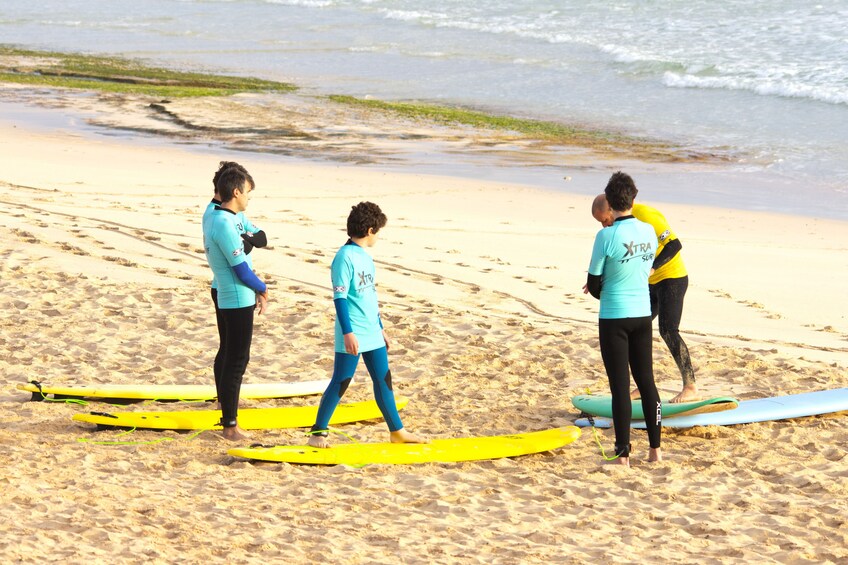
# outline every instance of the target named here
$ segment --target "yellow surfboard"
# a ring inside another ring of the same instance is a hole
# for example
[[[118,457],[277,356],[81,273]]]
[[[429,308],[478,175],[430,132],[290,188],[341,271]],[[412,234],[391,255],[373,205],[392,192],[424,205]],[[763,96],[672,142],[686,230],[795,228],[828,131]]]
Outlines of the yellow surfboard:
[[[239,448],[229,449],[228,454],[237,457],[265,461],[323,465],[334,465],[341,464],[355,466],[370,464],[406,464],[436,462],[457,462],[511,457],[553,450],[573,442],[580,437],[580,429],[574,426],[520,434],[433,440],[427,444],[394,444],[390,443],[344,444],[323,449],[306,446],[286,446]]]
[[[55,399],[64,398],[84,398],[107,399],[175,401],[200,401],[216,399],[217,393],[214,384],[207,385],[149,384],[53,385],[32,381],[28,383],[16,385],[18,390],[31,392],[33,401],[45,400],[48,395],[53,395]],[[308,381],[265,383],[248,383],[241,385],[240,398],[255,399],[282,398],[319,394],[323,393],[329,383],[329,379]]]
[[[220,429],[221,410],[184,410],[168,412],[164,411],[146,412],[115,412],[111,413],[95,412],[74,415],[72,420],[95,424],[99,427],[111,427],[168,430],[197,430]],[[294,407],[239,409],[238,414],[238,425],[244,430],[310,427],[315,423],[318,407],[314,406]],[[330,425],[383,418],[375,401],[368,401],[338,405],[330,421]],[[399,410],[406,406],[408,399],[404,397],[396,397],[396,403]]]

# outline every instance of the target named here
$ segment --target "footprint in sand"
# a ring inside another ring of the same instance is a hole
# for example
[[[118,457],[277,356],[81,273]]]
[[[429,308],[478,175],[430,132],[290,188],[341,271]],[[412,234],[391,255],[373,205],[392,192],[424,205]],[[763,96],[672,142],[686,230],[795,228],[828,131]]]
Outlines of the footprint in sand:
[[[709,289],[709,292],[719,297],[724,298],[732,299],[732,296],[728,293],[724,291],[717,289]]]

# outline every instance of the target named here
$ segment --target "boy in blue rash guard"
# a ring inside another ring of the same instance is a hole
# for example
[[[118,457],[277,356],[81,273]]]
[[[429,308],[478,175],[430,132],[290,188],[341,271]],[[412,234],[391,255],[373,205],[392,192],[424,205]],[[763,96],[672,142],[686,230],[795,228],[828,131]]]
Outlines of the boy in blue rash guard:
[[[254,311],[258,305],[260,315],[267,311],[267,286],[254,274],[245,258],[243,241],[237,225],[239,221],[238,214],[247,208],[252,186],[246,173],[232,167],[222,172],[216,185],[221,199],[221,205],[215,207],[203,220],[204,246],[208,263],[217,282],[217,300],[221,341],[220,381],[216,383],[222,414],[223,436],[230,440],[239,440],[248,437],[238,426],[237,419],[238,403],[242,378],[248,364],[252,339]]]
[[[612,226],[600,230],[596,236],[586,284],[587,291],[600,300],[599,329],[600,348],[611,391],[617,463],[629,466],[632,408],[629,389],[630,371],[640,393],[650,445],[648,461],[661,461],[661,402],[654,380],[652,364],[652,321],[648,279],[657,248],[657,238],[651,226],[636,219],[632,214],[633,201],[638,191],[629,175],[617,171],[610,179],[605,189],[605,194],[611,208],[614,222]]]
[[[336,314],[335,329],[335,358],[332,379],[321,399],[315,424],[312,428],[308,442],[310,446],[322,448],[330,447],[327,438],[329,421],[353,377],[361,354],[373,383],[375,399],[389,428],[391,443],[427,443],[423,439],[405,430],[398,414],[394,397],[387,355],[389,343],[380,319],[376,288],[374,262],[364,248],[371,247],[377,242],[379,230],[386,225],[387,218],[375,203],[362,202],[352,208],[347,221],[347,232],[350,238],[338,251],[331,265],[331,277]]]
[[[242,238],[245,252],[245,257],[249,268],[253,271],[252,259],[250,253],[254,247],[265,247],[267,243],[267,237],[264,231],[254,225],[248,220],[243,211],[237,214],[239,219],[236,226]],[[214,195],[212,200],[207,206],[203,215],[204,223],[209,215],[214,212],[216,207],[221,205],[221,200],[216,185],[222,173],[229,168],[236,168],[246,176],[251,192],[255,187],[255,183],[252,177],[243,166],[236,162],[221,161],[218,169],[213,177]],[[219,336],[219,346],[213,367],[216,386],[216,390],[220,383],[221,369],[224,353],[224,345],[223,323],[218,305],[217,290],[217,281],[213,275],[211,290],[211,295],[216,314],[216,320]],[[217,406],[220,410],[220,401]]]

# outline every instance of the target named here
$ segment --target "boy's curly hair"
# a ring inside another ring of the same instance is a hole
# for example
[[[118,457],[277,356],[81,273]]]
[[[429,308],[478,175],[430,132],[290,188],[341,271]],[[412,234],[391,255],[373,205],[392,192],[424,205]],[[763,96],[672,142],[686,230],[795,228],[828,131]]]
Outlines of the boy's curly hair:
[[[371,202],[361,202],[353,206],[347,220],[347,234],[351,237],[361,238],[367,236],[370,227],[376,233],[387,224],[387,218],[378,205]]]

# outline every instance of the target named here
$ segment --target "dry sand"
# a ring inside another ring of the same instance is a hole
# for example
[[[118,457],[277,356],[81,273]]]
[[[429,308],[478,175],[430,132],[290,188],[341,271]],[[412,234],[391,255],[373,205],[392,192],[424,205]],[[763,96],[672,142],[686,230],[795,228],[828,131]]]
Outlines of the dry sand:
[[[472,563],[752,562],[834,563],[847,561],[848,419],[845,413],[786,421],[664,432],[665,462],[647,465],[645,434],[635,431],[633,469],[604,465],[590,429],[575,443],[553,452],[505,460],[411,466],[317,467],[251,463],[228,456],[220,433],[95,432],[70,417],[104,406],[31,401],[14,386],[32,379],[53,383],[210,383],[216,336],[199,220],[212,192],[211,177],[220,158],[237,159],[247,166],[259,184],[246,214],[269,234],[270,248],[254,251],[256,271],[271,284],[272,311],[258,320],[246,383],[326,379],[332,367],[332,315],[328,262],[344,240],[344,220],[351,205],[366,198],[380,204],[391,220],[373,253],[387,330],[395,341],[390,360],[396,390],[412,400],[402,414],[407,429],[434,437],[502,434],[568,425],[577,415],[569,400],[573,395],[607,390],[596,335],[597,303],[581,291],[597,225],[588,213],[591,198],[479,181],[197,151],[41,129],[0,122],[2,230],[0,241],[0,447],[4,521],[0,525],[0,554],[7,562]],[[844,291],[848,273],[848,223],[665,204],[660,206],[683,240],[691,282],[682,325],[702,392],[748,399],[848,386],[848,324]],[[681,384],[665,345],[655,335],[655,368],[660,389],[670,396]],[[341,428],[359,441],[384,441],[388,432],[383,422],[365,422]],[[303,430],[253,432],[264,445],[304,443]],[[363,366],[345,400],[368,400],[373,395]],[[317,396],[290,400],[242,401],[246,407],[317,404]],[[125,409],[191,409],[170,404]],[[609,449],[613,432],[601,431],[598,439]],[[650,203],[650,189],[643,186],[640,200]]]

